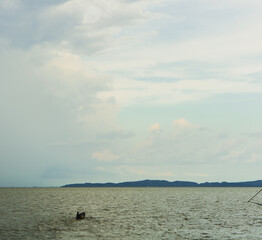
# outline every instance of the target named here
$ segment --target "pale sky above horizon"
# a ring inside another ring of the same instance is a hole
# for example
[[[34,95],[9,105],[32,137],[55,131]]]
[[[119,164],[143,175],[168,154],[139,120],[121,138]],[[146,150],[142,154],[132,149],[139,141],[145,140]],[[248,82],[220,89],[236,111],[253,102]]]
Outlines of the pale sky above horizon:
[[[262,159],[262,14],[262,2],[257,0],[60,0],[56,1],[10,0],[0,0],[0,104],[1,108],[0,129],[0,187],[17,186],[58,186],[70,183],[97,182],[117,182],[147,179],[181,180],[201,182],[212,181],[249,181],[261,179]]]

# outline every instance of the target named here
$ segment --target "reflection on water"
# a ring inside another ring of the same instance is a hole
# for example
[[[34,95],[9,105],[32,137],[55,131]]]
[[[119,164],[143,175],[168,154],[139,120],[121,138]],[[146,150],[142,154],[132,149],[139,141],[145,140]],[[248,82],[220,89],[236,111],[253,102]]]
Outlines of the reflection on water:
[[[9,188],[1,188],[0,193],[0,239],[104,239],[110,240],[137,239],[261,239],[262,233],[262,206],[246,202],[258,189],[254,188]],[[75,220],[76,211],[85,211],[87,217],[83,220]],[[262,203],[262,194],[253,201]]]

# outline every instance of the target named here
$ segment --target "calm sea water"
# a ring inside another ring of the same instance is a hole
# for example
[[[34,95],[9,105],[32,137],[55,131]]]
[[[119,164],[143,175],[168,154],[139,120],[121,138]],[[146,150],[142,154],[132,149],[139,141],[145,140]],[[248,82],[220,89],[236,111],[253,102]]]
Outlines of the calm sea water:
[[[260,189],[254,188],[1,188],[0,193],[0,239],[102,239],[106,240],[143,239],[246,239],[262,239],[262,205],[255,204],[246,202]],[[83,220],[75,220],[76,211],[86,211],[87,218]],[[262,203],[262,194],[258,194],[254,201]]]

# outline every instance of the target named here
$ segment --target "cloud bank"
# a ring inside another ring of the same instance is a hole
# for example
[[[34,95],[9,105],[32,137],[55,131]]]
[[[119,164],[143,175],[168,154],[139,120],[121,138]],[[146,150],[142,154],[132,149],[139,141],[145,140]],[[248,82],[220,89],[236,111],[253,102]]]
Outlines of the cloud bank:
[[[159,0],[127,1],[123,0],[109,1],[60,0],[52,1],[3,0],[0,4],[0,105],[1,109],[0,128],[0,159],[1,163],[0,178],[1,186],[32,186],[61,185],[72,182],[113,181],[136,180],[146,178],[156,178],[200,181],[204,180],[251,180],[260,176],[258,169],[262,162],[261,141],[261,122],[262,118],[260,107],[262,87],[261,82],[261,11],[262,5],[257,1],[171,1]]]

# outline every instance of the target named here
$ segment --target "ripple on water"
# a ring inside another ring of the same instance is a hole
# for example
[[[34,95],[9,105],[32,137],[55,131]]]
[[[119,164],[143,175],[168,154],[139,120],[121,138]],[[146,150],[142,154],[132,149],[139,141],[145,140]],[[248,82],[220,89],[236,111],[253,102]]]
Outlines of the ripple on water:
[[[112,188],[24,188],[19,189],[0,189],[0,213],[2,217],[0,221],[0,233],[1,239],[106,239],[110,240],[125,239],[254,239],[261,239],[262,230],[261,206],[244,202],[243,199],[248,199],[256,189],[246,188]],[[76,211],[85,211],[87,218],[80,221],[75,219]]]

